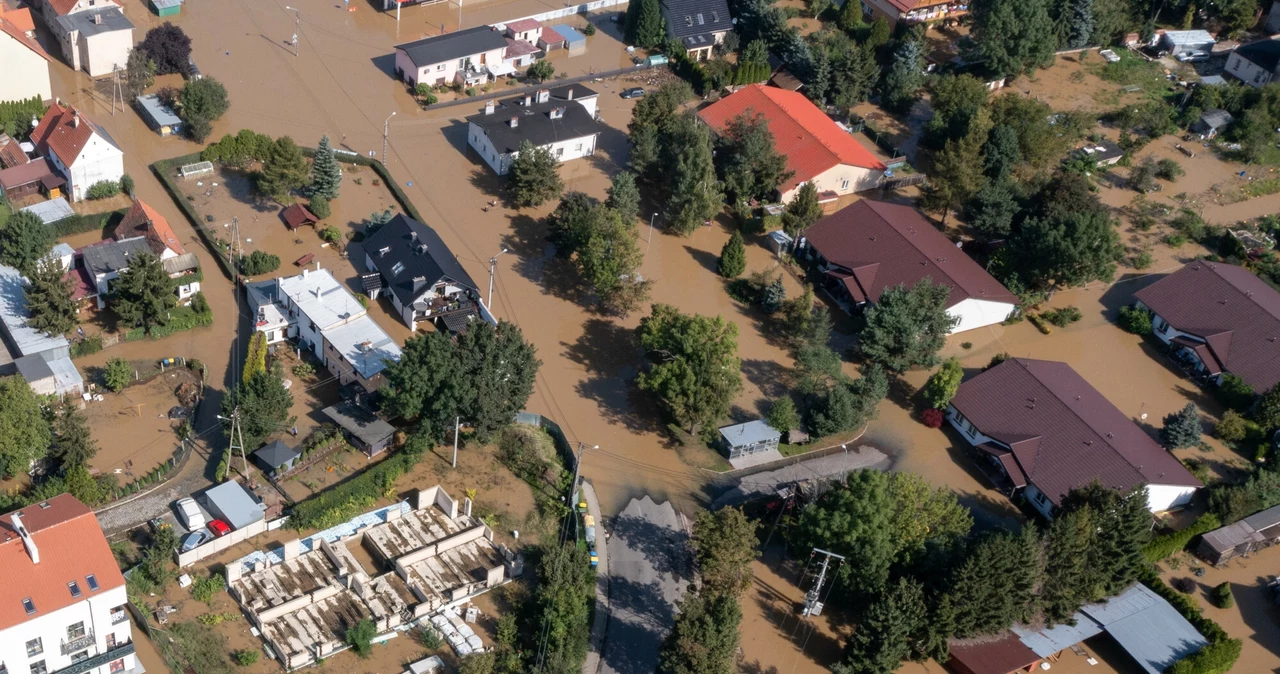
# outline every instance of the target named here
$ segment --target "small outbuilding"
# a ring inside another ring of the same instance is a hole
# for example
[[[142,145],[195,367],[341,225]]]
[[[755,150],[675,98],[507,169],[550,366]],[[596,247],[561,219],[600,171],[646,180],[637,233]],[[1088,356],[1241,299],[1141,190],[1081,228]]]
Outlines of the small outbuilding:
[[[585,35],[574,28],[565,24],[558,24],[551,27],[554,32],[559,34],[564,40],[564,45],[567,50],[570,57],[580,55],[586,52],[587,43],[587,39]]]
[[[1212,108],[1203,111],[1200,118],[1189,127],[1190,132],[1201,135],[1204,139],[1212,139],[1222,130],[1234,122],[1234,117],[1225,110]]]
[[[48,159],[42,158],[31,162],[0,171],[0,189],[3,193],[4,199],[12,203],[18,200],[40,194],[53,198],[61,196],[61,188],[66,185],[66,180],[58,172]]]
[[[379,418],[370,410],[351,402],[345,402],[323,409],[323,414],[340,427],[350,443],[371,457],[389,448],[392,443],[395,430],[390,424]]]
[[[155,130],[160,136],[164,137],[172,135],[181,134],[183,129],[183,122],[173,110],[166,105],[154,94],[139,96],[136,100],[137,107],[141,116],[151,129]]]
[[[1162,51],[1166,51],[1172,56],[1206,55],[1210,54],[1216,41],[1211,34],[1203,30],[1187,30],[1183,31],[1167,31],[1159,38],[1158,45]]]
[[[150,0],[150,4],[153,10],[160,17],[166,17],[179,15],[183,0]]]
[[[777,450],[781,439],[781,432],[775,429],[762,419],[749,422],[719,428],[721,449],[730,460],[770,450]]]
[[[281,210],[281,216],[284,221],[290,230],[296,230],[299,226],[309,225],[315,227],[318,222],[319,218],[312,213],[307,207],[300,203],[295,203]]]
[[[1219,565],[1237,556],[1246,554],[1270,546],[1280,539],[1280,505],[1256,513],[1240,521],[1203,534],[1196,550],[1197,555],[1211,564]]]
[[[286,472],[292,468],[301,455],[300,449],[293,447],[289,447],[279,440],[275,440],[254,452],[253,459],[264,471],[273,476]]]
[[[75,215],[75,211],[64,198],[60,197],[33,204],[19,210],[29,212],[40,218],[43,223],[47,225],[57,222]]]
[[[1107,167],[1112,166],[1119,162],[1125,153],[1118,145],[1110,141],[1104,140],[1099,143],[1088,145],[1081,149],[1082,156],[1088,158],[1092,158],[1098,167]]]
[[[230,480],[207,490],[204,495],[207,510],[216,518],[224,521],[237,531],[265,518],[264,505],[257,500],[238,482]]]

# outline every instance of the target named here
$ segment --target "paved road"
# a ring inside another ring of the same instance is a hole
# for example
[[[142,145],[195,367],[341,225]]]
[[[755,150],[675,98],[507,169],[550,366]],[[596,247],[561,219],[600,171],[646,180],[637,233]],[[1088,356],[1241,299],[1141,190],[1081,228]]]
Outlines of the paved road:
[[[109,536],[129,530],[169,511],[174,500],[213,486],[206,474],[209,468],[209,448],[202,443],[197,443],[194,450],[180,470],[160,488],[144,496],[110,506],[96,512],[102,530]]]
[[[610,611],[610,575],[604,523],[594,488],[589,482],[582,482],[582,497],[586,501],[589,513],[596,521],[596,548],[598,560],[596,583],[596,605],[591,634],[590,648],[582,669],[583,674],[597,674],[600,668],[601,653]]]

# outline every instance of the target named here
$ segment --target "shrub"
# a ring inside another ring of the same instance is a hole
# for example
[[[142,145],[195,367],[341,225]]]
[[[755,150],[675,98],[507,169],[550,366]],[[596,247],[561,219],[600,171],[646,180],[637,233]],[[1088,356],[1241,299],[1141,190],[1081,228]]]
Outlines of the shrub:
[[[1046,335],[1051,333],[1051,329],[1048,324],[1048,323],[1042,315],[1031,313],[1027,313],[1027,318],[1041,333]]]
[[[993,356],[984,370],[992,368],[1011,358],[1011,354],[1004,352],[1000,352]]]
[[[347,630],[345,637],[346,643],[351,646],[358,656],[362,658],[368,658],[372,651],[372,641],[377,636],[375,624],[369,618],[363,618]]]
[[[234,659],[237,665],[242,666],[250,666],[259,661],[260,653],[254,649],[237,650],[234,654]]]
[[[1150,335],[1153,331],[1151,313],[1144,309],[1136,306],[1127,306],[1120,309],[1119,323],[1121,328],[1130,333],[1142,336]]]
[[[1185,170],[1180,166],[1176,160],[1167,158],[1157,161],[1155,173],[1157,177],[1174,183],[1179,177],[1185,175]]]
[[[1242,415],[1234,409],[1227,409],[1222,416],[1221,420],[1215,425],[1213,433],[1216,437],[1228,443],[1235,444],[1245,439],[1249,432],[1250,422]]]
[[[533,426],[517,424],[501,429],[498,438],[498,459],[518,476],[525,480],[535,484],[541,481],[548,472],[559,467],[554,440],[545,430]]]
[[[198,601],[209,603],[215,594],[220,591],[226,588],[224,577],[214,574],[208,576],[194,579],[191,588],[192,596]]]
[[[112,197],[120,193],[121,189],[119,181],[103,180],[90,185],[86,193],[86,198],[90,200],[98,200]]]
[[[1187,237],[1181,234],[1174,233],[1176,234],[1169,234],[1164,237],[1164,242],[1171,247],[1176,248],[1180,247],[1186,243],[1187,243]]]
[[[329,528],[371,508],[382,495],[393,486],[395,481],[415,466],[420,458],[420,454],[402,451],[381,462],[352,478],[295,505],[286,526],[296,530]]]
[[[921,414],[921,421],[926,427],[935,429],[941,427],[944,419],[944,414],[942,410],[930,408],[925,410]]]
[[[1043,318],[1058,327],[1065,327],[1070,324],[1078,321],[1083,317],[1081,312],[1076,306],[1067,306],[1056,310],[1047,311],[1042,313]]]
[[[527,69],[526,74],[528,78],[536,82],[543,82],[553,77],[555,70],[554,65],[544,59],[536,62]]]
[[[1188,577],[1179,577],[1172,580],[1171,584],[1175,590],[1184,594],[1192,594],[1196,589],[1197,585],[1195,581]]]
[[[1248,384],[1238,375],[1226,373],[1221,378],[1215,391],[1215,398],[1225,407],[1242,413],[1248,411],[1253,405],[1256,395],[1252,387]]]
[[[274,271],[279,268],[281,262],[279,256],[259,250],[255,250],[250,255],[241,258],[240,263],[241,272],[248,276],[254,276]]]
[[[425,626],[419,633],[419,643],[429,651],[437,651],[442,648],[443,644],[442,640],[438,632],[433,629]]]
[[[595,25],[589,22],[584,28],[583,31],[584,36],[590,37],[594,35],[597,31]]]
[[[303,362],[293,366],[291,370],[294,375],[300,377],[307,377],[312,375],[315,373],[315,369],[313,365],[307,362]]]
[[[1224,674],[1231,670],[1241,653],[1242,643],[1239,639],[1223,639],[1217,641],[1213,641],[1199,651],[1177,662],[1167,670],[1167,674]]]
[[[1143,250],[1133,259],[1132,264],[1135,269],[1140,270],[1144,270],[1150,267],[1154,261],[1152,253],[1148,250]]]
[[[118,392],[128,385],[133,380],[134,370],[128,361],[122,358],[117,357],[107,361],[103,373],[104,385],[110,390],[114,392]]]
[[[424,106],[428,106],[435,105],[439,101],[438,97],[434,94],[429,92],[421,97]]]
[[[316,194],[311,197],[309,203],[309,209],[317,218],[322,220],[328,218],[331,214],[331,208],[328,199],[322,195]]]
[[[1217,516],[1211,513],[1206,513],[1189,526],[1181,530],[1154,538],[1142,547],[1143,557],[1150,563],[1154,564],[1185,548],[1195,537],[1221,526],[1221,522]]]
[[[131,196],[133,195],[135,187],[134,179],[129,174],[123,174],[120,179],[119,184],[120,190]]]
[[[1230,582],[1223,582],[1214,588],[1211,594],[1211,598],[1215,606],[1222,609],[1228,609],[1234,607],[1234,600]]]
[[[427,95],[431,93],[431,85],[424,82],[418,82],[414,89],[414,94],[421,97]]]
[[[321,239],[331,244],[336,245],[341,242],[341,232],[335,226],[328,226],[320,230],[319,235]]]
[[[70,346],[70,355],[73,359],[76,358],[93,354],[102,351],[103,344],[101,335],[93,335],[76,342]]]

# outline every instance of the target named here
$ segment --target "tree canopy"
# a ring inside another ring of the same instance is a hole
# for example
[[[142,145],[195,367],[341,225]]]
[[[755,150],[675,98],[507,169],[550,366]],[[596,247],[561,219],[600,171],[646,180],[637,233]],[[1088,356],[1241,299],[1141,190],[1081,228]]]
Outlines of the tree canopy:
[[[993,72],[1006,76],[1015,76],[1051,65],[1057,44],[1054,34],[1054,24],[1049,12],[1049,0],[975,0],[970,9],[973,22],[973,34],[976,53]]]
[[[32,327],[52,336],[63,335],[76,327],[78,323],[77,306],[73,296],[74,290],[71,280],[67,277],[59,260],[50,258],[45,258],[36,264],[35,271],[29,276],[29,282],[24,288],[29,317],[27,323]]]
[[[291,416],[290,412],[294,401],[292,392],[284,386],[283,380],[279,372],[256,371],[232,390],[222,401],[222,415],[229,418],[238,405],[241,422],[240,426],[247,452],[261,446],[271,435],[286,430],[296,422],[296,417]],[[231,431],[231,424],[224,424],[224,431],[229,435]]]
[[[959,319],[948,314],[946,302],[951,291],[951,287],[925,278],[909,288],[901,284],[883,291],[878,301],[867,310],[865,325],[859,335],[862,353],[869,359],[895,372],[903,372],[913,367],[934,367],[938,361],[937,354],[945,344],[946,337],[958,323]]]
[[[155,74],[163,75],[176,73],[186,74],[190,69],[191,40],[180,27],[167,21],[161,25],[149,30],[142,41],[137,45],[136,49],[146,54],[155,67]]]
[[[724,417],[742,387],[741,366],[737,353],[737,325],[718,316],[714,318],[680,313],[676,307],[665,304],[654,304],[650,315],[642,318],[637,331],[641,346],[649,356],[650,367],[637,376],[637,384],[643,390],[653,393],[665,409],[678,423],[694,432],[703,425],[715,423]]]
[[[206,75],[199,79],[188,80],[180,92],[178,99],[179,107],[178,112],[184,124],[186,134],[196,142],[203,143],[212,132],[212,123],[220,118],[229,107],[230,103],[225,87],[215,78]]]
[[[0,474],[7,478],[18,476],[30,470],[32,463],[46,455],[52,440],[50,426],[44,419],[40,399],[21,376],[0,377]]]
[[[887,109],[898,112],[906,112],[918,98],[918,94],[924,83],[924,59],[920,41],[909,39],[903,42],[894,53],[892,63],[882,82],[882,101]]]
[[[133,258],[128,267],[112,284],[115,298],[111,305],[112,309],[127,325],[141,327],[149,334],[154,326],[167,324],[169,313],[177,304],[174,281],[164,269],[158,257],[147,251]]]
[[[822,216],[822,209],[819,200],[817,186],[813,181],[807,181],[800,186],[790,202],[786,205],[781,219],[784,231],[795,239],[805,230],[819,220]]]
[[[795,173],[787,169],[787,158],[777,151],[774,137],[764,116],[759,113],[752,115],[744,113],[729,121],[716,140],[715,160],[720,177],[731,200],[735,202],[771,199],[781,184],[790,178]]]
[[[294,140],[288,136],[283,136],[269,143],[262,160],[262,170],[257,176],[257,189],[280,203],[291,203],[290,194],[308,184],[310,172],[305,158]]]
[[[313,198],[317,196],[330,200],[338,198],[341,185],[342,172],[330,143],[328,135],[323,135],[315,150],[311,170],[310,193]]]
[[[11,216],[0,230],[0,263],[16,268],[24,274],[30,274],[35,270],[37,262],[50,252],[54,241],[52,230],[36,215],[28,211],[19,211]]]
[[[514,204],[518,207],[528,207],[537,206],[559,196],[563,190],[563,183],[559,176],[559,163],[546,147],[535,147],[527,139],[522,141],[509,168],[508,188],[511,192]]]

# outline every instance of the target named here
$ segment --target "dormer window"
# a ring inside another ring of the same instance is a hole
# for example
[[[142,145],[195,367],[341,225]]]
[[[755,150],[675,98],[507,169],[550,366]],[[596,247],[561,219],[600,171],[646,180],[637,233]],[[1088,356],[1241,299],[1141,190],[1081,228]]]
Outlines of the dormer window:
[[[686,25],[689,26],[693,26],[693,21],[692,17],[687,15],[685,18],[686,20]]]
[[[704,19],[702,14],[698,12],[697,17],[697,21],[698,25],[704,25]]]
[[[76,598],[80,597],[82,593],[76,581],[72,581],[67,584],[70,592],[72,596]]]
[[[718,23],[719,21],[718,15],[718,11],[712,11],[712,22],[714,23]]]
[[[32,598],[23,598],[22,603],[24,610],[27,615],[33,615],[36,611]]]

